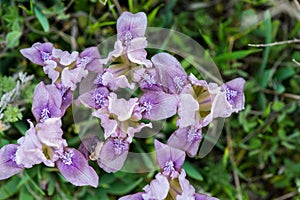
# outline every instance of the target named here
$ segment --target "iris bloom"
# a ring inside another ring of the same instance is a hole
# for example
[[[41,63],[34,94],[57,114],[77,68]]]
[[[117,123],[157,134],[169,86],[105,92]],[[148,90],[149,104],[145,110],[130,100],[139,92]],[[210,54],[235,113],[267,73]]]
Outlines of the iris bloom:
[[[203,194],[196,193],[194,188],[185,177],[186,177],[186,173],[182,167],[185,157],[185,153],[180,150],[161,143],[155,139],[155,145],[157,161],[161,171],[160,173],[156,174],[155,179],[151,181],[149,185],[147,185],[143,188],[144,192],[141,192],[123,197],[118,200],[165,200],[163,199],[170,200],[174,199],[179,200],[217,200],[217,198],[211,197],[207,195]]]

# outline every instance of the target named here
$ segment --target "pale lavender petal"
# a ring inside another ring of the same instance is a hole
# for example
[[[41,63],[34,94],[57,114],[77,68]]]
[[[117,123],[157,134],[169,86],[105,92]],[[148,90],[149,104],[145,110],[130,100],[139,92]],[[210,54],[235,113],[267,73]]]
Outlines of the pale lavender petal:
[[[71,87],[69,88],[73,91],[75,90],[77,86],[76,84],[78,83],[84,78],[88,75],[88,71],[83,69],[84,68],[76,68],[69,70],[68,68],[64,68],[62,72],[62,76],[61,78],[62,84],[66,87]]]
[[[135,122],[131,122],[129,127],[127,127],[126,132],[128,136],[127,142],[128,141],[130,143],[131,143],[135,133],[136,133],[140,132],[142,128],[147,127],[152,128],[152,123],[144,124],[146,123]]]
[[[195,190],[194,188],[185,177],[186,177],[186,173],[184,169],[183,168],[178,178],[180,186],[181,186],[182,192],[180,195],[177,195],[176,200],[181,200],[194,199]]]
[[[31,168],[34,164],[39,164],[47,160],[43,152],[43,147],[36,134],[36,131],[32,123],[30,121],[30,129],[26,131],[25,136],[22,137],[17,141],[19,145],[16,152],[16,163],[20,165],[22,165],[26,168]]]
[[[67,66],[71,64],[76,61],[77,58],[79,54],[77,51],[74,51],[70,54],[69,52],[60,50],[61,49],[53,49],[52,53],[53,57],[54,57],[58,59],[60,59],[59,63],[64,66]]]
[[[139,37],[141,38],[136,38],[134,39],[128,44],[127,53],[128,58],[131,62],[139,64],[144,65],[149,68],[153,66],[152,65],[151,61],[146,58],[147,54],[146,50],[143,48],[146,48],[147,44],[147,41],[145,37]]]
[[[185,159],[185,152],[181,150],[172,147],[168,145],[162,143],[155,139],[154,143],[156,151],[156,158],[161,170],[163,174],[172,178],[174,178],[178,177],[180,171]]]
[[[129,144],[126,138],[116,137],[109,137],[111,138],[107,139],[101,149],[98,161],[98,165],[104,170],[109,173],[119,171],[123,166],[128,154],[129,148]]]
[[[36,126],[37,130],[37,136],[41,143],[50,147],[58,148],[63,148],[65,143],[66,143],[64,139],[62,138],[63,132],[61,128],[62,123],[60,118],[51,118],[42,123],[38,123]]]
[[[229,117],[233,111],[232,106],[227,100],[226,97],[226,92],[220,87],[217,84],[213,83],[209,83],[208,88],[208,89],[211,94],[213,98],[213,100],[211,108],[211,114],[210,114],[212,119],[215,118],[221,117],[226,118],[224,117]],[[223,109],[220,109],[221,108]]]
[[[57,167],[61,173],[66,179],[68,181],[74,185],[77,186],[84,186],[88,185],[92,186],[96,188],[98,185],[98,176],[94,169],[88,165],[88,162],[84,157],[78,150],[70,148],[66,148],[60,159],[56,162]]]
[[[44,66],[46,61],[51,59],[52,58],[52,54],[53,44],[52,44],[48,42],[44,43],[38,43],[40,42],[33,44],[31,48],[27,48],[23,49],[20,50],[21,54],[32,62],[39,65],[40,65]]]
[[[157,78],[156,72],[154,68],[149,68],[151,69],[147,69],[137,70],[135,75],[136,77],[137,82],[139,82],[140,88],[145,91],[145,90],[158,91],[162,91],[162,88]]]
[[[106,72],[102,75],[102,79],[103,85],[107,86],[109,89],[113,91],[118,89],[119,88],[127,88],[133,89],[135,88],[135,84],[133,83],[129,83],[128,78],[127,80],[126,76],[122,75],[116,77],[115,75],[110,72]]]
[[[117,40],[114,45],[114,50],[111,51],[105,59],[100,59],[100,63],[104,64],[105,65],[110,61],[114,59],[112,58],[116,58],[122,55],[124,49],[123,48],[122,42],[119,40]]]
[[[167,144],[175,148],[181,149],[182,150],[186,152],[189,157],[194,157],[197,153],[200,143],[202,139],[202,133],[201,128],[200,128],[192,126],[191,127],[181,128],[177,129],[169,138]]]
[[[147,25],[147,17],[145,13],[141,12],[134,14],[133,14],[129,12],[123,12],[117,21],[117,27],[118,39],[126,46],[127,42],[128,43],[133,39],[137,37],[143,37],[145,33]]]
[[[131,98],[127,101],[126,99],[120,98],[122,99],[117,99],[117,95],[114,93],[110,93],[109,100],[109,107],[108,105],[109,112],[116,115],[119,121],[123,121],[128,120],[132,115],[134,107],[137,105],[138,98]]]
[[[232,111],[237,113],[238,112],[244,109],[245,99],[245,98],[243,90],[245,85],[245,80],[242,78],[236,78],[222,85],[222,87],[225,91],[226,95],[226,99],[231,105],[233,110]]]
[[[195,193],[195,200],[220,200],[218,198],[212,197],[205,194],[203,194]]]
[[[105,113],[100,109],[95,112],[92,113],[92,115],[101,119],[101,126],[103,127],[104,131],[104,138],[106,139],[114,133],[116,132],[118,125],[117,121],[113,119],[110,119],[110,115]]]
[[[192,95],[188,94],[181,94],[179,97],[178,112],[179,120],[178,118],[177,125],[181,128],[189,126],[190,126],[196,122],[196,112],[199,108],[199,105]]]
[[[129,195],[119,198],[118,200],[144,200],[142,196],[143,193],[141,192],[138,193]]]
[[[60,109],[62,102],[61,94],[59,90],[53,85],[46,85],[42,82],[36,86],[33,97],[32,110],[32,112],[35,117],[37,122],[43,122],[49,118],[57,117],[61,117],[62,113]]]
[[[103,108],[107,108],[108,106],[108,100],[109,92],[107,88],[105,87],[98,87],[89,92],[87,92],[79,96],[78,98],[81,103],[88,107],[98,109]]]
[[[59,77],[60,73],[56,70],[55,70],[57,66],[57,63],[55,61],[51,60],[47,60],[46,62],[45,60],[45,64],[43,68],[45,75],[46,73],[51,80],[52,80],[52,84],[56,82]]]
[[[162,200],[166,198],[170,189],[169,181],[168,180],[165,176],[160,173],[158,173],[155,177],[155,179],[150,182],[150,185],[146,185],[143,189],[145,192],[142,196],[144,200],[154,200],[152,199],[158,200]]]
[[[177,94],[181,93],[182,89],[188,84],[188,78],[185,71],[184,70],[181,65],[176,58],[171,55],[167,53],[159,53],[155,55],[151,58],[151,60],[156,70],[158,79],[160,83],[167,93]]]
[[[171,94],[169,94],[162,92],[154,92],[148,91],[140,97],[139,102],[139,113],[140,111],[143,117],[143,118],[151,120],[159,120],[168,118],[176,114],[177,110],[178,100],[176,96]]]
[[[8,178],[18,173],[24,169],[25,168],[21,166],[23,165],[18,165],[16,162],[16,152],[18,145],[14,144],[10,144],[3,146],[0,150],[0,180],[3,180]]]

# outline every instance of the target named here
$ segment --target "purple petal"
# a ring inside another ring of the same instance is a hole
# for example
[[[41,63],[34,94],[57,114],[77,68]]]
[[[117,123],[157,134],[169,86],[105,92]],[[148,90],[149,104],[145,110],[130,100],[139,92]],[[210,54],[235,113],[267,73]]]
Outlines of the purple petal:
[[[236,78],[222,85],[222,87],[225,91],[226,95],[226,99],[231,105],[233,110],[231,111],[235,112],[239,112],[239,111],[244,109],[245,99],[244,93],[243,91],[245,84],[245,80],[242,78]]]
[[[31,168],[34,164],[39,164],[47,160],[43,152],[43,147],[36,134],[36,131],[32,123],[30,121],[30,129],[26,131],[25,136],[22,137],[17,141],[19,145],[16,152],[16,163],[20,165],[22,164],[26,168]]]
[[[180,171],[185,159],[185,152],[181,150],[171,147],[162,143],[157,140],[155,140],[154,145],[155,145],[156,153],[156,158],[161,170],[163,175],[170,176],[172,179],[178,177]]]
[[[149,91],[142,95],[139,100],[139,113],[140,111],[143,117],[143,118],[151,120],[159,120],[168,118],[176,114],[177,110],[178,101],[176,96],[175,95],[167,94],[163,92],[153,92]]]
[[[32,112],[38,122],[43,122],[49,118],[57,117],[61,117],[62,113],[60,109],[62,102],[61,94],[60,92],[55,86],[51,85],[46,85],[42,82],[36,86],[33,96],[32,111]]]
[[[33,44],[31,48],[27,48],[23,49],[20,50],[21,54],[32,62],[39,65],[40,65],[44,66],[46,61],[51,59],[52,55],[53,44],[47,42],[45,43],[37,43]]]
[[[131,40],[137,37],[143,37],[145,33],[147,25],[147,18],[145,13],[141,12],[134,14],[133,14],[129,12],[123,12],[117,21],[117,28],[118,38],[126,47],[126,44],[130,42]]]
[[[170,187],[168,179],[163,175],[159,173],[155,176],[155,179],[150,182],[150,185],[146,185],[143,189],[145,192],[142,196],[144,200],[150,200],[154,199],[161,200],[166,198],[168,194]]]
[[[140,70],[136,70],[134,76],[135,74],[135,78],[140,85],[140,88],[143,90],[160,91],[162,91],[162,88],[157,78],[155,68],[145,69],[144,68]]]
[[[82,52],[77,59],[76,63],[77,67],[81,67],[90,71],[97,73],[102,73],[103,71],[103,67],[100,61],[100,56],[99,51],[97,47],[89,47]]]
[[[193,124],[195,124],[197,118],[196,117],[196,112],[199,108],[199,105],[192,95],[188,94],[181,94],[179,100],[178,108],[178,112],[179,118],[177,122],[177,125],[181,128],[185,127],[190,126]]]
[[[83,94],[78,97],[79,101],[86,106],[92,108],[98,109],[103,108],[107,108],[108,106],[108,98],[109,92],[107,88],[105,87],[100,87],[88,92]]]
[[[187,83],[188,83],[188,78],[184,70],[181,65],[177,60],[176,58],[171,55],[167,53],[159,53],[154,56],[151,59],[156,70],[158,79],[160,83],[164,87],[166,92],[174,94],[179,94]]]
[[[201,128],[196,128],[198,127],[190,126],[192,127],[181,128],[177,129],[169,138],[167,144],[175,148],[181,149],[182,150],[186,152],[189,156],[190,157],[194,157],[197,153],[200,143],[202,139],[202,133]]]
[[[186,177],[186,174],[183,168],[178,178],[180,186],[181,186],[182,192],[180,195],[177,195],[176,200],[181,200],[194,199],[195,190],[194,188],[185,177]]]
[[[98,185],[98,176],[94,169],[88,165],[88,162],[80,152],[74,149],[70,148],[66,148],[65,151],[61,157],[56,163],[57,167],[61,173],[66,179],[68,181],[74,185],[79,186],[84,186],[89,185],[95,187],[99,186]]]
[[[127,120],[131,117],[134,108],[137,104],[138,99],[136,98],[131,98],[127,101],[126,99],[117,99],[117,95],[114,93],[110,93],[109,100],[109,107],[108,105],[109,112],[116,115],[119,121],[123,121]]]
[[[212,197],[205,194],[203,194],[195,193],[195,200],[220,200],[218,198]]]
[[[61,94],[62,101],[61,110],[63,116],[67,108],[71,105],[73,98],[73,93],[70,89],[70,88],[65,87],[63,84],[59,83],[60,84],[55,84],[56,86],[59,90]]]
[[[72,91],[74,91],[75,90],[77,86],[76,84],[78,83],[84,78],[88,75],[88,71],[83,69],[84,68],[75,68],[71,70],[67,69],[69,68],[64,68],[62,72],[62,75],[61,80],[63,85],[68,88],[69,86]]]
[[[141,192],[138,193],[129,195],[119,198],[119,200],[144,200],[142,196],[143,193]]]
[[[129,144],[126,138],[118,137],[112,137],[108,139],[107,139],[101,149],[98,161],[98,165],[104,170],[109,173],[119,171],[123,166],[128,154],[129,148]]]
[[[18,173],[24,169],[22,166],[17,164],[16,161],[16,152],[18,145],[14,144],[10,144],[3,146],[0,150],[0,180],[6,179]]]

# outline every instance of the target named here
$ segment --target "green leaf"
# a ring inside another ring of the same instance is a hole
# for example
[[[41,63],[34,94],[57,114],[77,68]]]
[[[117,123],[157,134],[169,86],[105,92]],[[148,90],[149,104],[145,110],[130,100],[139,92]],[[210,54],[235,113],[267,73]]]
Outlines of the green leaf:
[[[36,16],[38,20],[42,26],[45,32],[48,32],[49,30],[49,23],[47,18],[46,17],[40,10],[37,6],[34,6],[34,11]]]
[[[17,177],[15,176],[13,177],[8,181],[7,182],[5,185],[4,183],[0,189],[0,200],[5,200],[12,196],[16,193],[17,193],[18,189],[16,186],[19,182],[21,180]]]
[[[107,189],[106,188],[107,193],[113,194],[116,195],[123,195],[128,193],[138,186],[143,180],[143,178],[140,178],[135,181],[130,181],[130,183],[126,183],[121,181],[119,181],[113,184],[111,188]]]
[[[33,196],[29,193],[25,187],[23,187],[20,192],[19,199],[20,200],[34,200]]]
[[[12,48],[18,46],[19,44],[19,40],[20,38],[22,33],[19,31],[11,31],[13,32],[9,32],[6,37],[7,45],[8,48]]]
[[[282,110],[285,106],[285,104],[283,102],[279,101],[274,101],[273,106],[272,107],[274,111],[278,112]]]
[[[183,168],[186,172],[188,176],[194,179],[199,181],[203,181],[203,177],[200,173],[195,167],[195,166],[190,163],[191,162],[185,161],[184,166],[183,164]]]
[[[153,22],[156,17],[159,10],[164,4],[161,4],[159,5],[151,12],[150,13],[147,18],[148,18],[148,22],[151,23]]]
[[[245,57],[249,55],[254,53],[259,52],[262,50],[260,49],[252,49],[250,50],[243,50],[232,52],[228,52],[220,55],[214,58],[214,61],[218,62],[223,61],[229,60],[240,59]]]

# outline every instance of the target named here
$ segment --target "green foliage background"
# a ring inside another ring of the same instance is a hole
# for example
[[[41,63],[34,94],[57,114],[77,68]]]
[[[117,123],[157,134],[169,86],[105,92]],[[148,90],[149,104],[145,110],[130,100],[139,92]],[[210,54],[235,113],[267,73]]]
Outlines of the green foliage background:
[[[148,26],[170,28],[188,35],[204,46],[219,68],[225,82],[238,76],[244,77],[247,81],[245,89],[246,101],[246,109],[238,114],[234,114],[226,121],[221,137],[211,153],[202,159],[189,159],[184,167],[188,172],[188,178],[198,192],[205,192],[222,199],[300,199],[300,108],[300,66],[292,60],[300,61],[299,42],[263,47],[251,47],[247,44],[269,43],[300,38],[300,9],[294,1],[267,0],[189,1],[136,0],[120,1],[82,0],[78,1],[56,0],[52,1],[22,0],[1,1],[0,0],[0,97],[15,88],[18,81],[16,74],[21,71],[34,76],[33,80],[29,81],[15,99],[9,103],[0,122],[0,146],[14,142],[24,134],[28,127],[26,119],[34,119],[30,111],[32,94],[35,86],[41,80],[47,81],[41,67],[32,64],[18,53],[20,49],[29,47],[36,42],[50,41],[58,48],[70,51],[75,50],[81,51],[87,47],[96,45],[116,33],[115,25],[119,10],[135,12],[142,11],[148,15]],[[141,191],[144,185],[148,184],[156,172],[145,174],[135,174],[120,172],[113,174],[108,174],[99,169],[95,163],[91,163],[100,175],[100,186],[96,189],[89,187],[76,187],[66,182],[55,168],[47,168],[41,165],[28,169],[9,179],[0,181],[0,199],[116,199],[122,195]],[[70,146],[78,147],[79,141],[73,123],[71,113],[63,118],[63,129]],[[139,150],[147,152],[152,150],[153,137],[146,140]],[[164,129],[169,134],[175,125],[174,120],[168,123]]]

